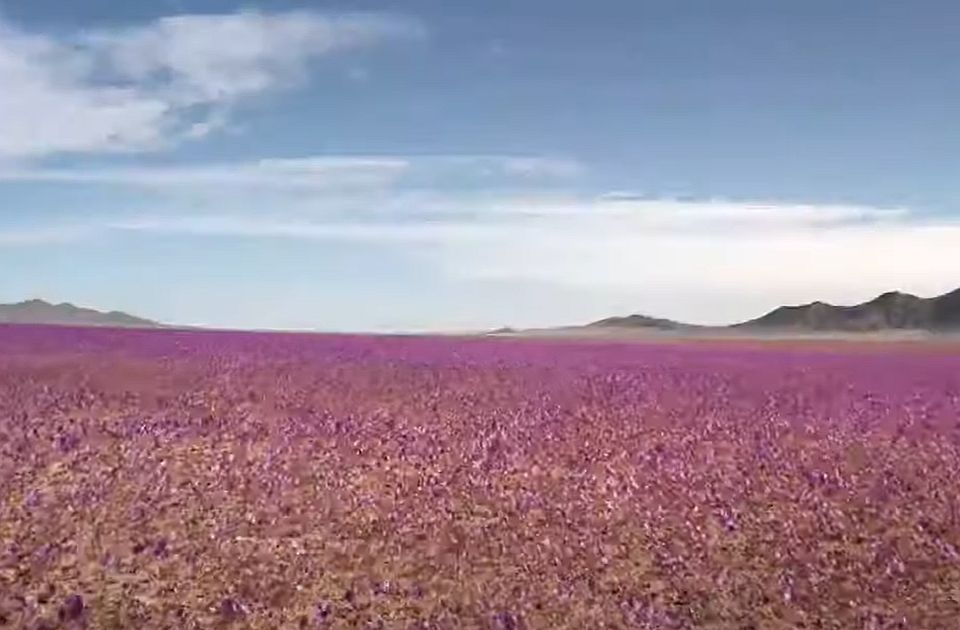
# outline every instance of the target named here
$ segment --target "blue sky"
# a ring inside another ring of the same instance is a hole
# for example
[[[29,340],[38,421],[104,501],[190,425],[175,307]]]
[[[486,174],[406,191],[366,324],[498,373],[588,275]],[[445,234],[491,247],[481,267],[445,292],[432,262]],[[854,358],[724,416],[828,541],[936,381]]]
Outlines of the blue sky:
[[[957,72],[959,7],[946,1],[601,1],[451,2],[442,0],[236,3],[225,0],[0,2],[0,302],[36,297],[127,311],[171,322],[237,327],[355,330],[447,330],[564,324],[634,311],[707,323],[744,319],[781,303],[823,299],[851,303],[892,287],[930,295],[960,286],[960,229],[956,177],[960,163],[960,76]]]

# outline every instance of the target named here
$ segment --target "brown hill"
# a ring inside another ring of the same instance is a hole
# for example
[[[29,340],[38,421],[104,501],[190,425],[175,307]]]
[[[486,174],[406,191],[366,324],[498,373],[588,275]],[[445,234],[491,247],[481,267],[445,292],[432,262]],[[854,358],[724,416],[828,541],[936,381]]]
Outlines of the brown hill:
[[[683,329],[696,328],[696,326],[662,318],[656,318],[638,314],[621,317],[612,317],[588,324],[588,327],[595,328],[629,328],[634,329],[641,328],[663,330],[678,330]]]
[[[782,306],[759,318],[727,326],[698,326],[665,319],[639,315],[607,318],[572,330],[629,330],[658,332],[667,331],[714,334],[727,332],[752,333],[788,333],[827,332],[848,333],[894,331],[941,332],[960,332],[960,289],[951,292],[934,298],[922,298],[911,294],[895,291],[885,293],[867,302],[851,306],[838,306],[819,301],[797,306]]]
[[[88,326],[149,328],[162,326],[155,322],[117,311],[103,312],[87,308],[78,307],[68,303],[52,304],[42,300],[34,299],[19,303],[0,305],[0,323],[13,324],[42,324]]]
[[[934,332],[960,329],[960,289],[935,298],[924,298],[901,292],[887,292],[865,303],[852,306],[840,306],[819,302],[804,305],[780,307],[761,317],[731,327],[738,329],[859,332],[894,330],[918,330]]]

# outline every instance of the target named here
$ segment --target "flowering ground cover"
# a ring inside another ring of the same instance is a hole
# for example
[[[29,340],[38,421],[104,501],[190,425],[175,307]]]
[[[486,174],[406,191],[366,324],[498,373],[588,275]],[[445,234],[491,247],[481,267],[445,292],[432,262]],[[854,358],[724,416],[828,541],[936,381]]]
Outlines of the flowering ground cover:
[[[866,352],[699,345],[639,345],[487,340],[0,327],[0,626],[16,628],[757,628],[957,628],[960,611],[960,354],[877,349]]]

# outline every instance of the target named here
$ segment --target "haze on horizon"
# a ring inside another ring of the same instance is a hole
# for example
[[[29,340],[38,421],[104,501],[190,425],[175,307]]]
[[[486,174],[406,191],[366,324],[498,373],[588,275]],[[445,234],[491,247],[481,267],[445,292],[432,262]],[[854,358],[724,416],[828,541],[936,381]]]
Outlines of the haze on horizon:
[[[0,2],[0,303],[40,297],[182,324],[237,328],[357,330],[455,330],[563,325],[637,312],[705,325],[742,321],[778,306],[820,300],[851,305],[892,289],[933,297],[960,287],[960,209],[957,205],[960,87],[950,61],[960,54],[960,6],[944,0],[872,1],[642,0],[451,3],[443,0],[243,3],[226,0]]]

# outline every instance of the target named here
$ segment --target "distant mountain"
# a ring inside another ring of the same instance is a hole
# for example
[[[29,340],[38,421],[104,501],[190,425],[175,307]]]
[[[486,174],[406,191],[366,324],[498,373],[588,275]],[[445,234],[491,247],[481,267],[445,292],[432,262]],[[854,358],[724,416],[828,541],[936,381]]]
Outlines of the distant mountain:
[[[594,322],[586,326],[589,328],[626,328],[637,329],[641,328],[663,330],[675,330],[697,328],[695,326],[667,319],[657,318],[637,314],[621,317],[612,317]]]
[[[728,332],[752,333],[859,332],[904,331],[939,332],[960,331],[960,289],[938,297],[927,298],[896,291],[887,292],[867,302],[852,306],[840,306],[819,302],[796,306],[782,306],[759,318],[727,326],[701,326],[642,315],[608,318],[579,327],[563,329],[572,333],[608,330],[613,331],[673,331],[710,334]]]
[[[859,332],[893,330],[915,330],[932,331],[960,330],[960,289],[935,298],[924,298],[896,291],[885,293],[867,302],[852,306],[840,306],[817,302],[804,305],[780,307],[759,318],[732,326],[732,328],[762,331],[775,330]]]
[[[89,326],[150,328],[162,326],[155,322],[117,311],[103,312],[91,309],[78,307],[68,303],[52,304],[43,300],[36,299],[18,303],[0,305],[0,323],[13,324],[43,324]]]

